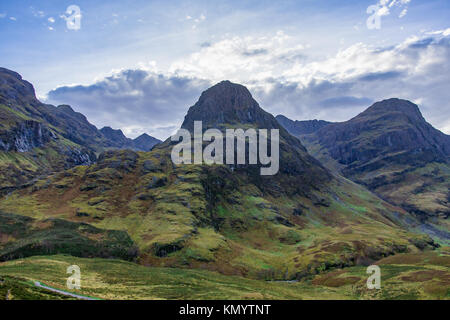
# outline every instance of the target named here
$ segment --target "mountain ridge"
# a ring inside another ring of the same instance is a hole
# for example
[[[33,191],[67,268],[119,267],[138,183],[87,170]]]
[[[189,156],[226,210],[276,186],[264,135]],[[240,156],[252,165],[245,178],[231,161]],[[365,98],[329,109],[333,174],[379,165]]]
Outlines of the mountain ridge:
[[[0,192],[6,192],[29,183],[37,177],[78,165],[87,165],[96,161],[97,155],[103,151],[111,142],[95,126],[91,124],[83,114],[74,111],[72,107],[65,105],[55,106],[42,103],[37,99],[33,85],[24,79],[19,73],[0,67],[0,168],[3,172],[0,176]],[[133,144],[128,148],[141,149]]]
[[[414,217],[398,207],[392,206],[358,185],[331,173],[307,153],[299,140],[291,135],[279,125],[274,117],[260,108],[249,92],[241,86],[226,82],[204,92],[195,105],[189,109],[185,119],[185,128],[189,128],[195,120],[204,120],[205,129],[215,125],[219,128],[260,128],[280,130],[280,171],[272,177],[261,176],[257,166],[247,165],[241,166],[210,164],[174,164],[171,160],[171,148],[173,144],[169,139],[147,152],[136,152],[129,150],[112,150],[102,153],[97,162],[88,166],[78,166],[37,181],[31,186],[11,193],[7,198],[0,199],[0,210],[34,218],[49,216],[91,225],[102,230],[125,230],[138,249],[137,262],[144,265],[214,270],[229,275],[239,275],[251,278],[270,280],[279,279],[285,280],[300,279],[334,268],[369,264],[384,257],[402,252],[414,252],[438,247],[431,238],[418,229],[421,225]],[[225,106],[223,112],[216,112],[217,105]]]
[[[410,101],[394,98],[378,101],[353,118],[343,122],[329,124],[311,134],[297,135],[317,159],[332,169],[341,173],[348,178],[367,187],[389,201],[419,215],[423,219],[434,216],[448,217],[450,213],[449,173],[450,137],[431,126],[423,117],[418,106]]]

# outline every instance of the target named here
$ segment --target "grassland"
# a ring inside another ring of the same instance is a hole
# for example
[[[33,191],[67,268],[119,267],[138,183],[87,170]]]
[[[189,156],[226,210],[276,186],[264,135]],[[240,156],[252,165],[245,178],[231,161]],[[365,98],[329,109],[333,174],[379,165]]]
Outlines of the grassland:
[[[50,256],[38,256],[6,262],[0,264],[0,278],[5,281],[0,286],[0,299],[5,299],[9,292],[9,298],[22,299],[60,299],[59,295],[48,293],[32,286],[32,281],[40,281],[49,286],[79,294],[105,299],[189,299],[202,300],[225,299],[387,299],[450,299],[450,257],[445,248],[437,252],[429,252],[418,254],[399,254],[376,262],[381,267],[381,290],[369,290],[366,286],[367,275],[365,267],[359,266],[342,269],[337,269],[321,273],[298,282],[280,282],[248,279],[236,276],[226,276],[219,273],[202,270],[191,270],[171,268],[147,267],[119,260],[93,259],[78,258],[64,255]],[[68,276],[66,272],[67,267],[74,264],[81,266],[81,290],[68,290],[65,285]]]
[[[274,196],[263,192],[244,175],[234,174],[225,166],[172,166],[166,150],[158,149],[148,153],[136,153],[129,151],[108,152],[93,166],[79,166],[38,181],[32,186],[15,192],[0,200],[0,210],[42,221],[53,218],[88,224],[100,229],[126,232],[138,248],[137,262],[145,266],[203,269],[260,280],[289,280],[298,279],[336,267],[347,267],[377,260],[396,253],[405,252],[415,253],[426,248],[433,248],[433,241],[428,236],[410,232],[403,226],[409,214],[384,202],[363,188],[343,178],[332,181],[326,191],[312,190],[308,196],[282,194]]]

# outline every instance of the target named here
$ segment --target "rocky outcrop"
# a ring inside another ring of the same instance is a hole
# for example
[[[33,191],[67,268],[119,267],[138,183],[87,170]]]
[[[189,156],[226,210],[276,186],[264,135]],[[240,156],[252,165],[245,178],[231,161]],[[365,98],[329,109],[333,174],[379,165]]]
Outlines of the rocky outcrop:
[[[93,151],[86,148],[76,149],[78,148],[68,148],[64,153],[66,157],[65,165],[65,169],[68,169],[74,166],[81,165],[90,165],[96,162],[97,158],[94,152]]]
[[[5,151],[27,152],[37,147],[40,147],[53,140],[57,139],[57,136],[43,124],[36,121],[28,120],[20,123],[13,129],[6,131],[0,132],[0,150]]]

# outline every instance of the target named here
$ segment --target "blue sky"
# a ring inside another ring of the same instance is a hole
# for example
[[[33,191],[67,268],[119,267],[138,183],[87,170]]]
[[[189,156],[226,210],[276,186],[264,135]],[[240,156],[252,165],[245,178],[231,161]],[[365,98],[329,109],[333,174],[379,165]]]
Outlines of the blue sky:
[[[86,115],[90,121],[99,127],[106,125],[122,129],[131,138],[145,131],[164,139],[180,125],[187,110],[207,87],[225,78],[248,86],[263,108],[275,114],[282,113],[294,119],[317,118],[340,122],[359,113],[375,101],[394,96],[411,100],[419,104],[424,115],[434,126],[450,134],[449,82],[450,60],[450,0],[370,0],[225,1],[106,1],[56,0],[50,1],[0,0],[0,65],[18,72],[35,86],[40,99],[56,104],[67,103]],[[81,24],[79,30],[69,30],[64,16],[69,5],[77,5],[81,10]],[[366,11],[370,5],[376,5],[381,24],[379,29],[369,29],[366,22],[370,15]]]

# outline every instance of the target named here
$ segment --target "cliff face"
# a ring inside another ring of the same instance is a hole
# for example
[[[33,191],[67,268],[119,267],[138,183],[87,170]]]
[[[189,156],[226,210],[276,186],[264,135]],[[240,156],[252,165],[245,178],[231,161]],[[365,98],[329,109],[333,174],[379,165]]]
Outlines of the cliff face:
[[[4,131],[0,133],[0,150],[5,151],[27,152],[37,147],[41,147],[53,139],[57,139],[56,135],[40,122],[29,120],[21,122],[14,128],[8,131]]]
[[[0,194],[30,183],[39,176],[45,175],[77,165],[87,165],[95,162],[96,157],[90,140],[84,140],[83,136],[95,137],[92,130],[87,132],[85,128],[90,126],[97,129],[88,123],[86,119],[65,107],[61,108],[43,104],[36,98],[33,86],[18,74],[9,70],[0,68],[0,168],[1,172],[0,179]]]
[[[90,124],[82,114],[74,112],[69,106],[55,106],[43,104],[36,98],[33,86],[17,73],[0,67],[0,153],[1,157],[0,164],[0,193],[28,184],[37,177],[78,165],[89,165],[96,161],[95,151],[100,151],[101,142],[105,139],[94,126]]]

